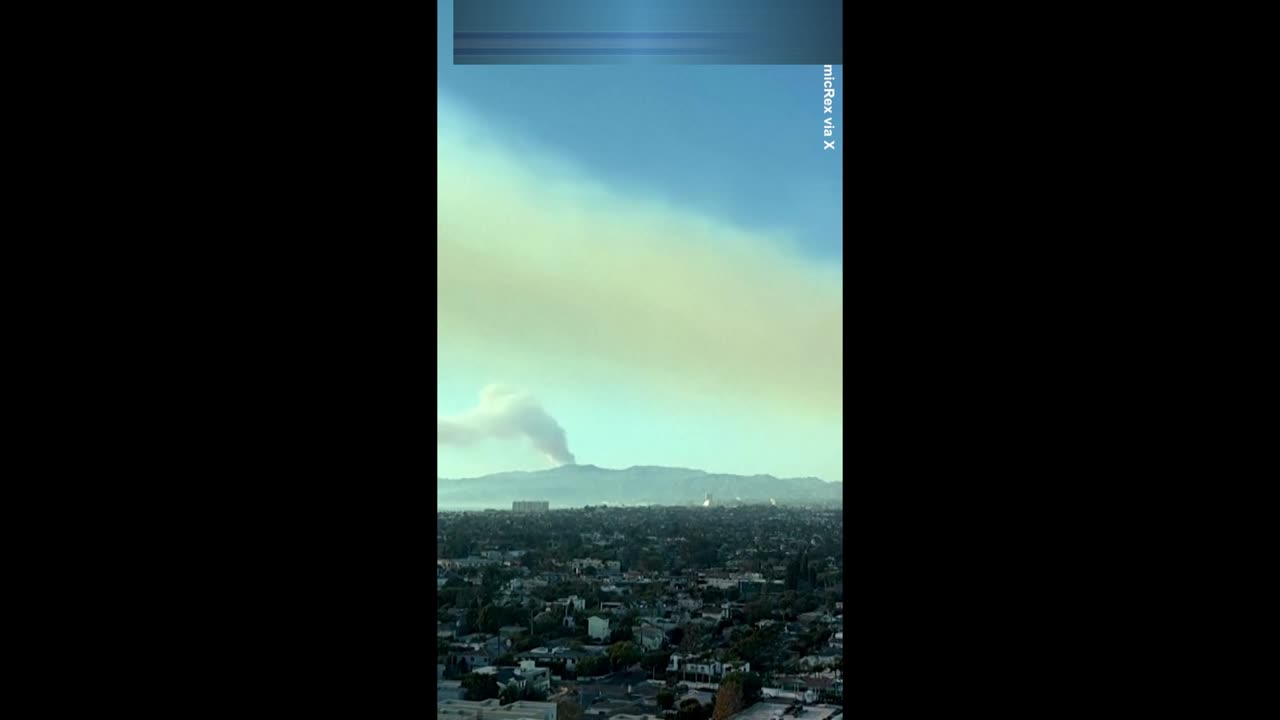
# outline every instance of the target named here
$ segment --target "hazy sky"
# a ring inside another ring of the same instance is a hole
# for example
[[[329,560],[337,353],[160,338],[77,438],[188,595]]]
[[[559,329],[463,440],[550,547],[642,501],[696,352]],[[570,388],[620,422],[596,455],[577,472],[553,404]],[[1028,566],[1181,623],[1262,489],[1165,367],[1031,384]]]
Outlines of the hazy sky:
[[[438,228],[438,474],[447,478],[543,467],[570,460],[610,467],[669,465],[746,474],[807,475],[842,481],[842,389],[841,155],[822,150],[821,67],[607,66],[452,66],[452,2],[440,1]]]

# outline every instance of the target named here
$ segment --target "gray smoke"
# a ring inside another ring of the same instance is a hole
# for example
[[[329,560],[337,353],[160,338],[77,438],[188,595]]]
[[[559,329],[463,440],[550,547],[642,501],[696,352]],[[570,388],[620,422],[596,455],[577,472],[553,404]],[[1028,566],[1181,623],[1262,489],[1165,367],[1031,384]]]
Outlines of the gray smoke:
[[[536,449],[543,453],[556,465],[575,464],[575,457],[568,449],[565,432],[558,422],[547,413],[535,399],[525,393],[506,387],[491,385],[481,390],[479,406],[467,412],[456,416],[438,418],[438,444],[467,445],[488,438],[506,438],[527,437]]]

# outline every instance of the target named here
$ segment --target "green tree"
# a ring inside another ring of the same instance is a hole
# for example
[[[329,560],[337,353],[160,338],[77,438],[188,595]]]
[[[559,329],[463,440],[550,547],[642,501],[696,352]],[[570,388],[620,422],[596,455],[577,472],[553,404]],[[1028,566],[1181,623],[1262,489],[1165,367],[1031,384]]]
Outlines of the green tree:
[[[589,677],[601,674],[606,670],[609,659],[604,657],[599,657],[591,656],[589,657],[584,657],[575,664],[575,673],[580,677]]]
[[[745,608],[746,618],[748,622],[755,623],[770,618],[773,608],[772,604],[768,599],[761,599],[747,604]]]
[[[642,651],[634,642],[628,641],[617,642],[610,646],[608,650],[608,655],[615,669],[622,669],[628,667],[640,661],[642,655]]]
[[[642,667],[647,671],[654,673],[662,670],[669,663],[670,653],[666,652],[658,651],[644,654],[640,662]]]
[[[461,683],[465,693],[465,700],[482,700],[499,697],[500,690],[495,677],[489,674],[478,674],[472,673],[465,676]]]
[[[483,568],[481,575],[482,581],[482,587],[486,597],[492,597],[501,587],[503,583],[503,574],[500,568],[495,565],[488,565]]]
[[[520,693],[519,688],[513,683],[511,683],[501,689],[499,696],[501,704],[505,705],[516,701],[520,699]]]

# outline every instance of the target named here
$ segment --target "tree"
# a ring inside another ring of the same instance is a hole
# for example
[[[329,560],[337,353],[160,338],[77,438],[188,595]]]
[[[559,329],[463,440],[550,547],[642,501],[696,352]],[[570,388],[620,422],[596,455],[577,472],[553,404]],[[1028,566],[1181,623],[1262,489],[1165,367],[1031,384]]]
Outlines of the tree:
[[[503,687],[499,695],[499,697],[501,704],[506,705],[516,701],[520,699],[520,694],[519,689],[515,683],[509,683],[507,686]]]
[[[465,691],[465,700],[482,700],[499,697],[500,690],[495,677],[489,674],[479,674],[471,673],[464,677],[461,684]]]
[[[725,681],[736,681],[741,685],[742,691],[742,698],[744,707],[749,706],[762,699],[763,682],[760,676],[753,672],[733,672],[726,676]]]
[[[574,702],[567,700],[562,700],[557,703],[557,712],[556,714],[557,720],[581,720],[583,715],[582,709]]]
[[[740,712],[745,707],[743,687],[740,678],[730,676],[721,683],[716,696],[712,720],[726,720]]]
[[[593,657],[584,657],[575,664],[575,673],[580,677],[590,677],[600,674],[605,670],[609,661],[607,658],[591,656]]]
[[[629,641],[616,642],[608,648],[608,655],[615,669],[622,669],[635,664],[641,659],[642,653],[641,649],[633,642]]]
[[[664,710],[670,709],[674,705],[675,697],[673,693],[666,689],[659,691],[656,697],[656,700],[660,708]]]
[[[677,627],[672,629],[669,635],[669,641],[674,646],[680,646],[685,635],[683,627]]]
[[[655,673],[663,669],[669,663],[670,653],[659,651],[654,652],[645,653],[641,660],[642,667],[648,672]]]
[[[745,609],[748,622],[755,623],[761,620],[769,619],[773,610],[772,603],[766,599],[762,599],[747,604]]]
[[[496,565],[489,565],[484,567],[481,574],[482,580],[482,587],[485,593],[486,597],[492,597],[502,585],[503,581],[503,573]]]
[[[785,580],[784,587],[788,590],[795,591],[798,586],[801,572],[800,563],[797,559],[793,558],[787,562],[785,570]]]
[[[705,712],[700,702],[695,699],[691,698],[685,700],[680,703],[678,711],[677,720],[705,720]]]
[[[680,653],[687,654],[696,652],[706,633],[700,625],[690,625],[686,629],[679,645]]]

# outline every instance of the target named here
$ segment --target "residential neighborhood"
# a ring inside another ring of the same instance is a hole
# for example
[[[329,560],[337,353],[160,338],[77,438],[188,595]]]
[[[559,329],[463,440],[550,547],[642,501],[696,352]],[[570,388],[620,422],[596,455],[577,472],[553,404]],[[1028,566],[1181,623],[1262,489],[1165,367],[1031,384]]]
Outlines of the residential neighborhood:
[[[530,512],[439,513],[437,543],[437,667],[438,717],[462,720],[580,720],[584,716],[622,720],[772,720],[803,712],[807,719],[823,720],[843,713],[843,630],[842,515],[838,509],[744,505],[719,507],[608,507]]]

